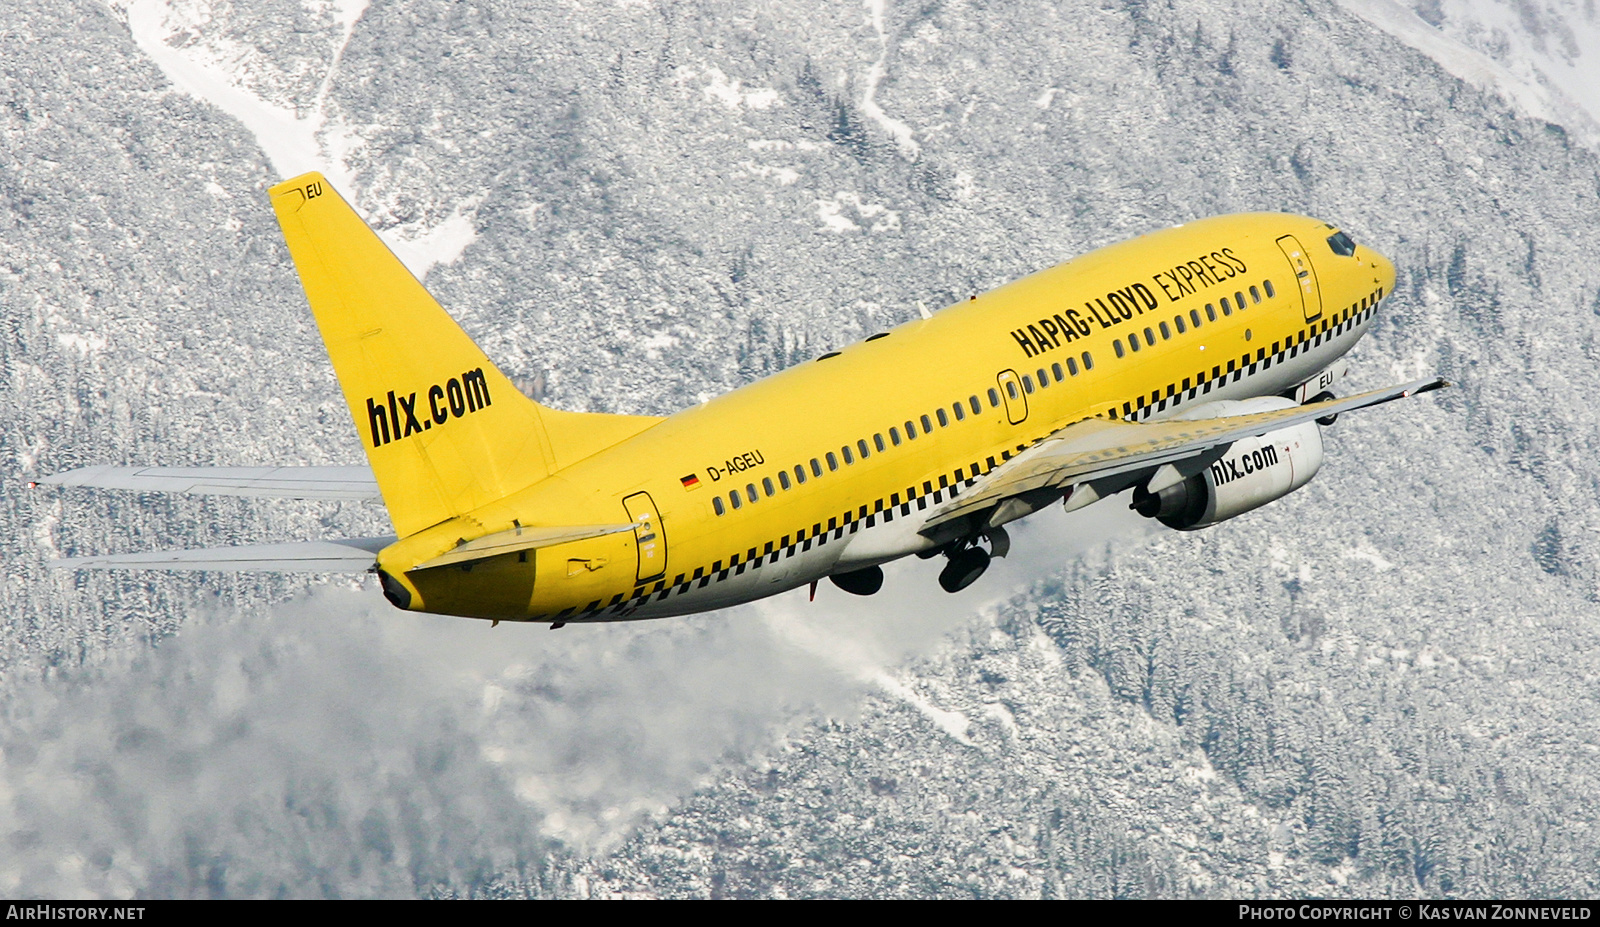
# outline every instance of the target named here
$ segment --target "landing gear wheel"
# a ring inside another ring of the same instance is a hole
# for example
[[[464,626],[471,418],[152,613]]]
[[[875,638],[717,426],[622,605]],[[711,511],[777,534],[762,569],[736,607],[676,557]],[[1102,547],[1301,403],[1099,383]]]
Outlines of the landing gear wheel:
[[[883,582],[883,572],[879,566],[873,566],[847,573],[829,576],[830,581],[839,588],[852,594],[863,596],[873,595],[880,590]]]
[[[974,547],[952,554],[949,562],[939,575],[939,582],[942,589],[949,593],[956,593],[968,587],[986,571],[990,562],[990,555],[982,549]]]
[[[1338,398],[1331,392],[1324,391],[1313,397],[1309,402],[1313,403],[1318,402],[1330,401]],[[1315,419],[1318,425],[1325,426],[1331,426],[1337,421],[1338,415],[1334,414]]]

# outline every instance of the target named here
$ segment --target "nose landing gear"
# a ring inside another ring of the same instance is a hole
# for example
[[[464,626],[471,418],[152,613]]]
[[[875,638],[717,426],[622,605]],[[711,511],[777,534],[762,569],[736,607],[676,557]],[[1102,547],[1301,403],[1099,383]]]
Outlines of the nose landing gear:
[[[1308,401],[1308,403],[1324,402],[1333,400],[1337,397],[1331,392],[1325,391],[1318,394]],[[1323,416],[1316,419],[1318,424],[1326,427],[1334,424],[1338,417],[1337,413],[1332,415]]]

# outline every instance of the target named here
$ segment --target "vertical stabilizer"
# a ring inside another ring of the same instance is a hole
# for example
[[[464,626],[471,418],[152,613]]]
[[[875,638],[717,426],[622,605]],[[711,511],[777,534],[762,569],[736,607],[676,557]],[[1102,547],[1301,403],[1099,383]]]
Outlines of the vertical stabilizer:
[[[517,390],[378,237],[319,173],[308,173],[271,188],[271,200],[357,429],[398,535],[405,536],[508,495],[550,474],[557,466],[538,405]]]

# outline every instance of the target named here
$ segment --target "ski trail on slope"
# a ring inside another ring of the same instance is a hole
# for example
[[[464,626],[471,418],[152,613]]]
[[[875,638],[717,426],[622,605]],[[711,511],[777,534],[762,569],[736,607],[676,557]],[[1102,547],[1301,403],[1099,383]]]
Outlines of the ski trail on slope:
[[[150,57],[179,91],[217,107],[238,120],[253,135],[280,179],[318,170],[342,193],[353,199],[358,187],[345,159],[363,140],[342,121],[328,118],[327,106],[332,84],[359,21],[367,9],[369,0],[334,0],[333,11],[341,33],[308,116],[299,117],[292,106],[275,105],[239,86],[223,65],[200,49],[177,48],[167,43],[182,20],[174,0],[133,0],[126,8],[129,29],[138,48]],[[454,263],[477,237],[472,217],[482,198],[473,198],[456,205],[448,217],[430,228],[417,223],[379,233],[417,278],[422,280],[435,265]]]
[[[874,99],[878,86],[886,75],[889,50],[889,39],[885,26],[885,14],[888,0],[865,0],[869,21],[877,33],[881,48],[879,57],[869,70],[861,105],[863,112],[891,135],[900,151],[908,159],[913,160],[920,154],[920,145],[914,140],[914,132],[909,125],[888,115]]]
[[[1589,147],[1600,147],[1600,121],[1582,106],[1559,91],[1520,76],[1502,64],[1442,33],[1394,0],[1336,0],[1343,8],[1427,56],[1457,78],[1477,88],[1496,94],[1526,116],[1564,126]]]

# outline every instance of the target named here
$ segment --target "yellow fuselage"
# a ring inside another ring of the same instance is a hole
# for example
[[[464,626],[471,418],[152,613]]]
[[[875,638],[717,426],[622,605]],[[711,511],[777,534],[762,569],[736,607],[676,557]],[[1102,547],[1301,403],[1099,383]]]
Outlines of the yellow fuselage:
[[[415,610],[503,619],[610,620],[683,614],[754,599],[919,550],[917,516],[1039,439],[1087,417],[1147,420],[1205,401],[1281,393],[1311,378],[1354,345],[1395,278],[1391,263],[1364,246],[1346,257],[1325,243],[1334,229],[1312,218],[1248,213],[1194,222],[1096,251],[690,408],[469,515],[476,533],[530,525],[595,525],[634,522],[639,530],[504,555],[470,565],[411,570],[466,537],[458,518],[402,539],[378,557],[387,582],[402,583]]]

